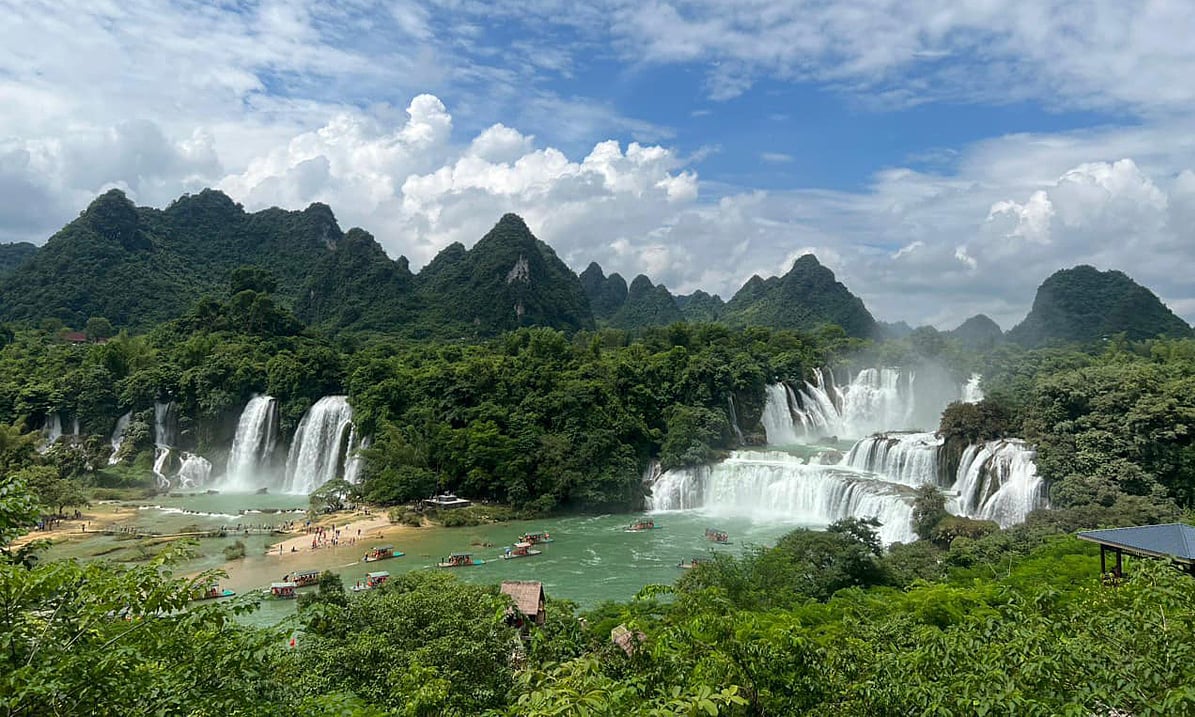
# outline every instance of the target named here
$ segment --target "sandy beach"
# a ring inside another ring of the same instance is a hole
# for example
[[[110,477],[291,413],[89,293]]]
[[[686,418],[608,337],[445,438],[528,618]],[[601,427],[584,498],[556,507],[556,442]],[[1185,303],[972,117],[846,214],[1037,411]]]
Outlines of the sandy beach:
[[[268,546],[267,554],[282,558],[291,557],[311,552],[316,527],[324,527],[328,541],[314,550],[332,549],[331,538],[338,529],[340,533],[339,547],[345,547],[353,540],[360,541],[384,537],[399,533],[404,526],[391,524],[384,513],[374,513],[367,516],[356,514],[350,517],[332,516],[328,521],[311,525],[311,532],[301,532],[278,543]]]
[[[116,524],[127,521],[135,516],[137,509],[131,506],[105,502],[95,504],[86,508],[81,514],[81,518],[77,520],[72,518],[63,520],[52,530],[34,530],[15,539],[9,547],[16,548],[36,540],[49,540],[55,543],[86,539],[94,532],[99,532]]]

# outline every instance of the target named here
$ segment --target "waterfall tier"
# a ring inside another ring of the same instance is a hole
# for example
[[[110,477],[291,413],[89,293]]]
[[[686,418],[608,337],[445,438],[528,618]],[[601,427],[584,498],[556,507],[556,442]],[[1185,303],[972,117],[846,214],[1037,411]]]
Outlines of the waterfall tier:
[[[230,452],[224,479],[221,483],[221,489],[232,492],[244,492],[253,491],[269,485],[269,460],[274,451],[277,439],[278,421],[278,407],[276,399],[267,395],[254,395],[240,415]]]
[[[352,422],[352,410],[345,396],[327,396],[316,402],[301,419],[288,454],[284,491],[294,494],[309,494],[328,481],[343,475],[347,456],[351,448],[355,433]]]
[[[978,445],[971,445],[964,451],[951,491],[956,494],[948,507],[954,514],[994,521],[1003,528],[1022,522],[1032,510],[1048,506],[1044,482],[1037,474],[1034,461],[1035,451],[1023,441],[1016,439],[991,441]]]
[[[859,441],[853,446],[842,463],[851,468],[880,475],[890,481],[913,487],[927,483],[938,486],[942,483],[939,464],[939,453],[944,441],[934,433],[892,433],[874,435]]]
[[[175,446],[177,441],[177,427],[178,423],[177,408],[175,402],[155,402],[154,437],[155,445],[160,448],[171,447]]]
[[[109,465],[116,465],[119,461],[119,452],[123,443],[125,434],[132,417],[132,413],[130,410],[118,418],[110,440],[112,451],[108,461]]]
[[[783,384],[771,384],[766,387],[766,400],[761,422],[765,430],[768,444],[777,446],[790,445],[798,443],[798,437],[794,428],[793,417],[789,403],[787,386]]]
[[[212,467],[211,463],[201,456],[184,452],[181,455],[181,462],[174,481],[176,486],[182,488],[196,488],[206,485],[211,473]]]
[[[879,480],[874,477],[831,466],[805,464],[799,458],[783,452],[734,451],[725,461],[710,465],[667,471],[658,477],[652,486],[651,509],[656,511],[679,510],[699,510],[717,515],[745,517],[810,525],[825,525],[849,517],[876,517],[881,521],[880,536],[885,543],[915,541],[911,527],[912,499],[908,488]]]

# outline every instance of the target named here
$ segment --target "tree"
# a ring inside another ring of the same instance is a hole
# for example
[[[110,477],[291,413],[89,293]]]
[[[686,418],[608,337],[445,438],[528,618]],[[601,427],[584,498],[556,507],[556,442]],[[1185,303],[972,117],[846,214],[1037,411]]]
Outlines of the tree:
[[[938,523],[949,515],[945,508],[946,502],[945,496],[934,486],[930,484],[923,484],[916,489],[912,516],[913,528],[916,535],[923,540],[930,540]]]
[[[55,509],[55,514],[64,514],[66,507],[87,505],[88,499],[81,485],[77,480],[64,478],[53,468],[46,466],[30,466],[18,472],[17,477],[25,483],[33,493],[39,503],[48,508]]]
[[[309,501],[311,510],[316,513],[336,512],[343,509],[347,498],[354,492],[354,486],[342,479],[335,479],[327,482],[310,494]]]
[[[111,338],[115,333],[113,326],[106,318],[93,316],[87,319],[85,326],[85,333],[89,341],[96,341]]]

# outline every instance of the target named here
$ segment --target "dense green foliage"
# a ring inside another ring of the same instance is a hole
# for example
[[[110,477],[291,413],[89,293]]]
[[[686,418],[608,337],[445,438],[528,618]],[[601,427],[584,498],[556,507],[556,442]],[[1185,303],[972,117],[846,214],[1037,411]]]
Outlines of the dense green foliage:
[[[626,300],[619,309],[611,318],[609,322],[612,327],[629,330],[634,330],[652,326],[664,326],[683,321],[684,318],[673,297],[664,285],[655,286],[645,275],[638,275],[631,283]]]
[[[37,252],[37,247],[27,242],[18,242],[14,243],[0,244],[0,277],[8,275],[30,257]]]
[[[725,303],[718,295],[711,295],[704,291],[698,290],[688,295],[680,295],[676,297],[676,303],[681,310],[685,320],[691,323],[709,323],[721,320],[725,307]]]
[[[809,331],[828,325],[840,326],[850,337],[869,338],[877,335],[877,324],[860,299],[834,278],[834,273],[819,263],[813,255],[807,254],[797,259],[787,274],[767,279],[752,277],[726,305],[722,320],[731,325],[763,325]]]
[[[624,278],[615,272],[606,278],[600,265],[592,261],[587,268],[578,276],[590,304],[595,319],[599,321],[609,320],[627,300],[628,288]]]
[[[1058,271],[1046,279],[1038,289],[1031,311],[1021,323],[1008,332],[1008,339],[1030,347],[1072,342],[1084,344],[1106,340],[1122,332],[1131,340],[1149,339],[1164,335],[1173,338],[1192,337],[1192,329],[1161,302],[1155,294],[1119,271],[1099,271],[1090,266],[1082,265],[1070,269]]]
[[[964,348],[970,351],[985,353],[992,349],[1004,339],[1004,334],[1000,327],[989,317],[983,314],[979,314],[969,318],[953,330],[946,332],[948,336],[955,340]]]

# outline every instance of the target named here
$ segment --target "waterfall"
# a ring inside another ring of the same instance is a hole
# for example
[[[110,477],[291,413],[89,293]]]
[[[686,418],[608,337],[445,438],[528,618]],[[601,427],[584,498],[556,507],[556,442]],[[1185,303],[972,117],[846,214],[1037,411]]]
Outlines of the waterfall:
[[[193,488],[205,485],[209,479],[212,467],[210,462],[200,456],[191,453],[183,452],[180,466],[176,476],[178,487]]]
[[[175,403],[172,401],[167,403],[155,402],[154,434],[155,446],[160,447],[171,447],[176,444],[177,436],[177,408]]]
[[[81,435],[80,421],[77,415],[72,418],[72,431],[71,435],[77,437]]]
[[[951,512],[960,515],[994,521],[1003,528],[1022,522],[1030,512],[1047,505],[1044,482],[1037,474],[1034,461],[1035,451],[1023,441],[1016,439],[990,441],[980,445],[968,446],[961,459],[951,491],[956,494],[949,506]]]
[[[887,433],[870,436],[857,442],[844,459],[843,465],[858,470],[878,474],[890,481],[913,487],[928,483],[936,486],[940,483],[939,451],[944,441],[934,433]]]
[[[728,394],[728,414],[730,419],[730,423],[739,445],[744,444],[744,436],[740,427],[733,394]]]
[[[342,474],[347,450],[346,437],[351,439],[352,427],[352,410],[345,396],[327,396],[316,402],[301,419],[288,455],[284,491],[294,494],[309,494],[320,486]]]
[[[367,436],[362,438],[359,444],[356,448],[351,450],[350,454],[345,466],[344,479],[348,482],[355,485],[359,483],[361,478],[361,472],[363,468],[363,460],[360,455],[361,450],[368,449],[372,443],[371,437]],[[350,446],[352,443],[352,439],[350,439]]]
[[[789,405],[787,388],[782,384],[771,384],[766,387],[766,399],[765,406],[761,419],[769,445],[791,445],[798,443],[798,437],[794,429],[793,418]]]
[[[878,532],[885,543],[915,541],[911,526],[911,496],[908,488],[832,466],[805,464],[799,458],[784,452],[733,451],[727,459],[716,464],[668,471],[659,476],[653,484],[650,508],[656,511],[679,510],[700,510],[714,515],[739,516],[809,525],[825,525],[849,517],[877,517],[883,524]]]
[[[868,368],[860,371],[847,386],[840,388],[826,378],[828,372],[820,369],[815,370],[813,380],[805,383],[797,394],[795,416],[805,437],[814,438],[824,436],[853,437],[857,438],[881,431],[913,428],[915,403],[914,394],[915,372],[894,368]]]
[[[63,433],[61,415],[56,412],[47,415],[43,431],[45,434],[45,440],[42,446],[38,449],[40,453],[44,453],[62,437]]]
[[[977,403],[985,399],[984,393],[981,387],[982,376],[977,373],[973,373],[968,380],[962,387],[961,400],[964,403]]]
[[[168,462],[171,456],[171,451],[168,447],[160,446],[155,449],[155,458],[152,471],[156,478],[159,488],[167,490],[171,487],[170,481],[166,474]]]
[[[233,492],[245,492],[255,490],[264,486],[269,459],[275,448],[278,425],[278,410],[276,398],[266,395],[254,395],[240,414],[228,461],[224,479],[221,483],[221,489]]]
[[[116,425],[110,440],[112,451],[108,462],[110,466],[119,463],[119,452],[124,440],[124,436],[132,417],[132,412],[129,411],[118,418]]]

